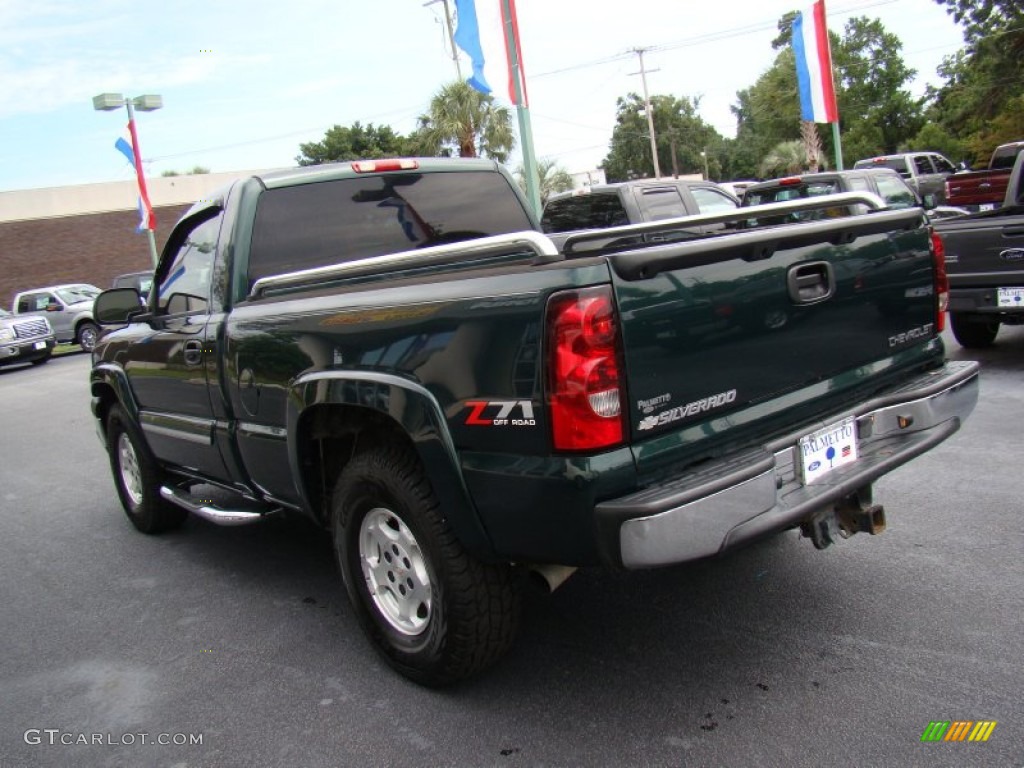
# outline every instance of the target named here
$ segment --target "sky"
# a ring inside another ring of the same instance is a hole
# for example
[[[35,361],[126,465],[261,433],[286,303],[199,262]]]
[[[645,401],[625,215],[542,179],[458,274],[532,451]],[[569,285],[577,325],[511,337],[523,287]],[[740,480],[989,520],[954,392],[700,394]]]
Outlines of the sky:
[[[0,191],[133,179],[132,168],[113,145],[127,125],[126,111],[94,112],[91,97],[102,92],[162,95],[164,108],[137,115],[139,141],[147,176],[201,166],[217,173],[295,166],[300,143],[320,140],[332,125],[384,124],[403,134],[411,133],[434,93],[457,75],[447,41],[442,3],[423,0],[245,0],[171,0],[158,4],[125,0],[0,0]],[[536,155],[574,173],[596,168],[607,154],[618,96],[642,92],[636,48],[651,48],[644,56],[649,93],[701,98],[700,116],[725,136],[735,136],[735,122],[730,110],[738,90],[748,87],[773,63],[777,20],[787,11],[809,7],[811,0],[625,0],[516,0]],[[962,32],[935,0],[828,0],[828,26],[838,33],[853,15],[877,18],[903,41],[902,58],[919,73],[910,90],[917,96],[939,81],[935,67],[962,46]]]

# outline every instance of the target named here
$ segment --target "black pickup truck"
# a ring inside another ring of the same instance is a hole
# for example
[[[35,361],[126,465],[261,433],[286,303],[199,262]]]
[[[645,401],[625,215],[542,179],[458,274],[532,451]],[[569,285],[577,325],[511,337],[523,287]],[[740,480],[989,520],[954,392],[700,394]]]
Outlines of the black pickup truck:
[[[245,524],[282,510],[304,514],[330,530],[347,595],[368,637],[393,667],[421,684],[442,685],[471,675],[497,660],[515,636],[523,574],[532,570],[555,582],[579,566],[647,568],[711,557],[764,535],[798,527],[820,548],[859,531],[880,532],[885,512],[871,500],[873,481],[954,434],[977,400],[977,364],[946,362],[940,337],[944,276],[921,209],[887,210],[875,195],[850,194],[779,204],[778,212],[860,203],[879,209],[867,215],[665,242],[646,240],[627,248],[593,249],[593,241],[733,222],[745,209],[565,236],[558,244],[543,234],[507,171],[485,160],[405,159],[334,164],[246,178],[191,208],[168,237],[145,308],[134,289],[107,290],[96,302],[96,315],[107,330],[93,352],[92,408],[121,503],[137,529],[152,534],[180,525],[189,512],[220,524]],[[805,320],[774,332],[752,331],[730,320],[768,295],[800,309]]]
[[[1024,324],[1024,152],[1017,153],[1002,206],[994,210],[979,212],[935,224],[945,253],[946,267],[950,284],[949,311],[952,332],[959,343],[966,348],[981,348],[989,346],[994,342],[1001,324]]]

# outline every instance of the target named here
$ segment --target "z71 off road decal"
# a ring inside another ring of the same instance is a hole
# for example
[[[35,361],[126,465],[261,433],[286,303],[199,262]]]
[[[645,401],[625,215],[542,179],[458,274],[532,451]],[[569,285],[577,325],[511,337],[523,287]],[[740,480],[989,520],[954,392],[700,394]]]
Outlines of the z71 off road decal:
[[[534,415],[533,404],[531,400],[501,400],[499,401],[466,401],[465,406],[471,410],[465,420],[465,424],[471,426],[500,427],[507,426],[536,426]]]
[[[737,396],[737,390],[733,389],[722,393],[691,402],[685,405],[669,409],[658,414],[645,417],[638,426],[638,430],[643,431],[648,430],[727,405],[735,401]]]

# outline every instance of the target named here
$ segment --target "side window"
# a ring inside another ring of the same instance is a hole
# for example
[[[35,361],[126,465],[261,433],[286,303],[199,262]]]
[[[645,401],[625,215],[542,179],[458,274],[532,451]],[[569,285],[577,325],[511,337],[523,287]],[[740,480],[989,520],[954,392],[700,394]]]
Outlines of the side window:
[[[916,155],[912,158],[916,168],[917,175],[925,175],[935,173],[930,160],[927,155]]]
[[[736,202],[724,194],[712,189],[706,188],[692,188],[690,191],[701,213],[707,213],[724,212],[732,210],[738,207]]]
[[[888,205],[894,208],[904,208],[914,206],[918,204],[917,198],[912,191],[902,180],[888,176],[878,176],[877,181],[879,194]]]
[[[957,170],[945,157],[935,154],[937,155],[932,155],[932,160],[938,173],[951,174]]]
[[[211,282],[222,213],[199,223],[184,235],[170,265],[163,273],[157,288],[157,310],[165,314],[177,314],[206,311],[209,305]]]
[[[41,293],[37,294],[33,294],[28,297],[28,309],[23,311],[36,312],[46,311],[47,307],[51,305],[60,305],[57,299],[54,295],[47,293]]]
[[[870,188],[866,180],[860,177],[849,177],[847,181],[850,191],[869,191]]]
[[[644,221],[654,221],[685,216],[687,211],[679,192],[675,187],[657,187],[638,190],[638,201]]]
[[[45,311],[49,300],[49,294],[42,293],[22,295],[19,299],[17,309],[19,313],[24,313]]]

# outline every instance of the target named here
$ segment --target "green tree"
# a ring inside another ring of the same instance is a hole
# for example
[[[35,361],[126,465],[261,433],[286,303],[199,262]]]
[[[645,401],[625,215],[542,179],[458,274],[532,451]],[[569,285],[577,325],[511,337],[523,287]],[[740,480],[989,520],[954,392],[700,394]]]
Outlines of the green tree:
[[[320,141],[300,144],[300,155],[296,157],[296,161],[301,167],[345,160],[376,159],[411,155],[409,140],[394,132],[390,126],[375,126],[371,123],[364,127],[358,120],[349,127],[335,125],[326,132],[324,139]]]
[[[914,98],[907,88],[917,72],[906,66],[901,57],[902,43],[895,34],[887,32],[879,20],[859,17],[848,20],[840,46],[833,49],[833,62],[838,72],[838,98],[841,127],[854,128],[858,123],[876,128],[874,146],[857,147],[853,139],[868,132],[863,129],[851,135],[850,158],[897,152],[901,143],[917,134],[924,125],[922,100]]]
[[[793,140],[778,143],[762,160],[759,170],[761,175],[765,177],[773,177],[797,174],[807,170],[808,157],[805,144],[800,140]]]
[[[964,145],[966,154],[973,163],[984,164],[996,145],[1024,137],[1024,6],[1017,0],[945,0],[941,3],[964,27],[966,47],[943,61],[938,73],[946,80],[941,87],[930,89],[928,118]]]
[[[737,103],[731,107],[737,121],[737,132],[732,165],[735,178],[760,177],[762,161],[779,143],[798,140],[800,136],[800,110],[796,79],[795,60],[792,49],[786,48],[779,52],[773,65],[760,76],[754,85],[737,93]],[[828,139],[826,153],[831,153],[831,140]]]
[[[927,122],[918,134],[901,149],[907,151],[915,151],[926,150],[938,152],[953,161],[954,163],[970,159],[966,144],[955,137],[938,124],[933,122]]]
[[[161,172],[161,176],[166,177],[176,177],[184,174],[191,175],[201,175],[210,173],[210,169],[200,165],[195,165],[189,170],[184,172],[171,169],[165,170]]]
[[[1020,27],[1024,22],[1024,5],[1018,0],[935,0],[938,5],[945,6],[947,10],[965,28],[965,38],[971,48],[986,38],[996,35],[1005,34],[1011,27]],[[1016,55],[1020,55],[1021,49],[1016,47]]]
[[[916,73],[905,65],[900,54],[903,45],[896,36],[887,32],[879,21],[861,17],[848,20],[842,36],[829,32],[844,157],[853,159],[891,152],[917,134],[923,126],[922,104],[911,96],[907,87]],[[791,46],[793,13],[788,13],[779,20],[779,34],[772,45],[779,51],[772,66],[760,76],[754,85],[737,93],[737,102],[732,108],[737,120],[737,139],[731,165],[737,176],[757,174],[762,161],[779,143],[801,139],[800,107],[796,81],[795,58]],[[835,155],[831,131],[822,131],[822,149],[825,159]]]
[[[709,175],[713,178],[720,178],[722,167],[719,154],[725,140],[698,115],[699,99],[666,95],[654,95],[651,99],[659,163],[663,175],[704,174],[704,157],[701,152],[707,152]],[[616,122],[612,135],[609,152],[602,164],[608,181],[620,181],[632,178],[653,177],[654,172],[644,100],[634,92],[617,100]]]
[[[423,155],[456,155],[462,157],[489,157],[501,163],[505,162],[515,144],[511,111],[506,107],[495,104],[493,97],[479,92],[463,81],[456,81],[446,85],[432,98],[428,113],[420,116],[418,130],[414,138]]]
[[[551,195],[572,189],[574,185],[571,175],[564,169],[557,165],[557,161],[540,159],[536,162],[539,181],[539,190],[541,205],[543,205]],[[525,168],[522,164],[515,169],[515,176],[520,188],[525,194],[527,188],[525,174]]]

